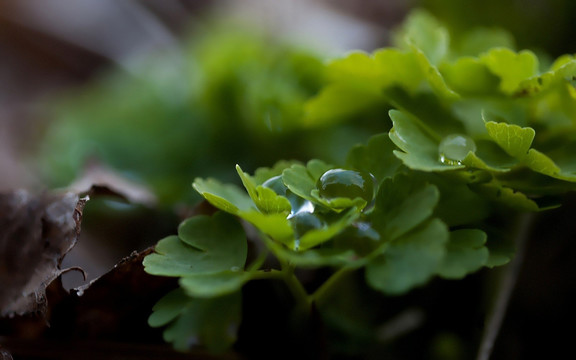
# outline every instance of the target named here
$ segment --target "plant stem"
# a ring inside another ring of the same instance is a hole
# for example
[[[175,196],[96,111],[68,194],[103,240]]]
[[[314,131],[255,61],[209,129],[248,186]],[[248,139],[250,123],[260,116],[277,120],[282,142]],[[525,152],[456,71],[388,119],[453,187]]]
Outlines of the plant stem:
[[[298,307],[305,311],[309,311],[311,303],[308,298],[308,294],[294,273],[294,268],[290,267],[285,273],[283,278],[285,283],[288,287],[293,295]]]
[[[250,275],[251,280],[274,279],[283,281],[291,292],[297,304],[297,306],[303,309],[309,309],[311,303],[308,298],[308,294],[294,273],[294,267],[288,264],[282,264],[282,270],[260,271],[251,272]]]
[[[329,277],[313,294],[309,295],[308,300],[310,303],[314,303],[318,304],[325,300],[330,294],[336,284],[347,274],[352,271],[356,269],[355,267],[344,267],[341,268]]]
[[[515,241],[517,249],[514,258],[505,270],[500,282],[496,302],[488,320],[488,324],[484,332],[477,358],[477,360],[489,360],[497,337],[504,319],[513,290],[518,278],[521,266],[523,261],[526,243],[530,233],[530,227],[533,221],[534,213],[521,214],[519,218]]]

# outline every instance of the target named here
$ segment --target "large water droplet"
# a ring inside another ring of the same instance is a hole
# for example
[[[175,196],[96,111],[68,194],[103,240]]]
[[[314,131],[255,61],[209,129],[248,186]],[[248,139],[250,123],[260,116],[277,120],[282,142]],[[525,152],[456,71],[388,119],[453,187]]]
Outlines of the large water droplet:
[[[443,164],[452,165],[461,165],[463,160],[465,159],[469,152],[476,152],[476,145],[473,139],[465,135],[459,134],[452,134],[443,138],[439,146],[439,159]]]

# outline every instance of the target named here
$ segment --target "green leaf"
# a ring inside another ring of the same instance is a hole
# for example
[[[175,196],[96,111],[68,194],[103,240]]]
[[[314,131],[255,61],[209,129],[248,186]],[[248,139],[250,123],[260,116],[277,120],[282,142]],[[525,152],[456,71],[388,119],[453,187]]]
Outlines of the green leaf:
[[[271,168],[263,167],[257,168],[252,178],[254,182],[258,185],[262,185],[265,181],[275,176],[281,175],[284,170],[290,167],[295,164],[301,164],[297,161],[289,161],[281,160],[274,164]]]
[[[155,248],[155,253],[146,256],[143,262],[146,272],[154,275],[171,276],[180,276],[203,273],[216,273],[236,267],[243,267],[245,263],[247,254],[247,243],[242,226],[232,217],[223,213],[217,213],[211,217],[202,215],[191,218],[183,222],[178,229],[179,236],[171,236],[159,241]]]
[[[385,178],[393,176],[401,165],[401,161],[393,155],[394,145],[391,141],[387,133],[383,133],[371,137],[367,145],[358,145],[351,149],[346,162],[348,166],[354,169],[370,173],[374,176],[379,184]]]
[[[149,316],[148,321],[149,326],[154,327],[160,327],[168,324],[178,317],[182,312],[190,301],[189,297],[185,295],[182,289],[178,288],[170,292],[164,296],[154,305],[152,314]]]
[[[393,127],[389,134],[390,138],[395,145],[399,147],[402,151],[394,151],[394,154],[408,167],[415,170],[432,171],[444,171],[465,168],[461,165],[449,165],[441,163],[439,159],[439,147],[440,139],[436,138],[423,128],[421,124],[416,118],[401,111],[393,110],[388,113],[393,122]]]
[[[267,246],[281,259],[297,266],[313,268],[316,268],[320,266],[344,266],[354,264],[357,260],[357,256],[354,251],[349,249],[325,248],[320,247],[320,248],[309,249],[305,251],[294,251],[278,244],[272,241],[268,241]]]
[[[371,218],[375,228],[381,234],[383,239],[392,240],[401,236],[417,226],[429,218],[433,213],[436,205],[439,199],[439,193],[436,187],[417,178],[402,174],[399,174],[394,177],[385,179],[380,188],[376,197],[375,208]]]
[[[411,94],[414,94],[421,90],[421,86],[426,78],[426,75],[422,67],[422,63],[414,51],[403,51],[392,48],[384,48],[374,52],[373,58],[375,63],[382,71],[382,80],[379,89],[381,93],[384,88],[395,86],[399,86]]]
[[[384,72],[387,71],[376,63],[372,55],[361,51],[354,51],[349,53],[346,57],[334,60],[327,65],[326,74],[329,82],[336,83],[354,85],[359,87],[377,89],[385,78]]]
[[[405,293],[414,287],[423,285],[436,274],[442,262],[446,252],[446,246],[449,236],[448,228],[439,219],[433,219],[399,239],[389,243],[384,253],[373,260],[366,267],[366,279],[369,285],[378,290],[391,295],[397,295]]]
[[[440,174],[429,173],[425,178],[437,187],[440,194],[439,202],[434,211],[434,216],[438,217],[450,227],[477,223],[483,220],[490,215],[491,210],[487,201],[477,193],[471,190],[467,183],[461,182],[453,178],[441,176]],[[483,181],[481,177],[486,174],[479,172],[472,172],[468,181],[479,182]]]
[[[449,43],[449,33],[435,18],[425,11],[419,10],[415,10],[410,13],[400,30],[395,33],[393,39],[394,44],[401,48],[409,48],[413,46],[421,50],[426,56],[432,64],[437,64],[447,55]]]
[[[236,165],[236,169],[241,179],[243,184],[251,198],[261,212],[268,214],[282,213],[286,215],[291,211],[291,205],[288,199],[275,193],[273,190],[256,184],[252,177],[246,173],[243,172],[239,165]]]
[[[483,55],[480,58],[492,73],[500,77],[500,90],[506,94],[512,94],[516,92],[521,82],[536,75],[538,70],[538,59],[531,51],[523,51],[518,53],[506,48],[495,48]]]
[[[493,181],[488,183],[472,184],[470,186],[473,190],[484,196],[488,199],[501,205],[510,208],[521,211],[538,211],[539,207],[537,203],[531,199],[530,199],[523,193],[502,185],[496,181]]]
[[[420,49],[413,49],[417,57],[417,60],[426,80],[430,87],[437,96],[440,102],[451,102],[460,98],[460,96],[449,87],[443,77],[438,68],[433,64],[429,60]]]
[[[502,150],[495,142],[487,140],[476,141],[477,149],[475,153],[470,153],[462,160],[462,164],[470,168],[484,170],[495,173],[503,173],[508,172],[515,166],[519,164],[518,160],[511,157]]]
[[[241,320],[241,296],[239,292],[220,297],[202,299],[188,297],[182,289],[178,289],[160,300],[161,305],[157,312],[173,313],[178,309],[178,315],[168,326],[164,331],[164,340],[173,344],[175,350],[186,351],[195,346],[203,346],[212,352],[222,352],[228,349],[236,340],[236,332]],[[153,313],[150,318],[159,318],[166,317],[162,314],[157,315]],[[166,300],[167,296],[172,299]]]
[[[214,179],[206,179],[196,178],[193,184],[194,189],[197,191],[213,205],[223,211],[236,215],[241,211],[247,211],[255,208],[254,204],[250,197],[243,191],[235,185],[228,184],[224,184]]]
[[[534,139],[535,135],[534,129],[527,127],[522,128],[522,127],[516,125],[504,123],[497,123],[489,120],[486,124],[486,128],[491,138],[507,153],[512,156],[521,160],[526,157]]]
[[[216,273],[191,275],[187,275],[180,278],[179,283],[181,288],[185,290],[186,294],[192,297],[203,298],[217,297],[239,291],[246,282],[250,279],[249,275],[238,268],[235,268],[230,270]]]
[[[319,177],[326,171],[332,168],[332,166],[317,160],[310,160],[306,166],[297,164],[283,171],[282,178],[284,183],[288,189],[298,196],[313,202],[316,201],[311,194],[312,190],[316,190],[316,183]]]
[[[310,127],[327,125],[334,122],[343,120],[368,110],[376,107],[380,104],[385,103],[385,98],[381,92],[376,89],[370,88],[356,88],[340,84],[334,84],[326,87],[315,97],[310,99],[305,105],[305,115],[302,121],[304,125]]]
[[[298,250],[303,251],[317,246],[331,239],[339,233],[341,232],[359,217],[359,212],[353,208],[346,212],[335,221],[330,223],[325,227],[318,229],[313,229],[305,233],[298,241]]]
[[[323,125],[358,114],[385,101],[381,91],[382,84],[385,79],[384,69],[377,65],[372,56],[362,52],[354,52],[343,58],[335,60],[329,63],[326,68],[326,74],[329,84],[320,93],[305,104],[305,116],[303,120],[305,125],[312,126]]]
[[[440,66],[440,70],[448,86],[459,94],[469,96],[478,96],[493,95],[498,88],[499,82],[499,78],[489,71],[486,65],[480,59],[469,57],[462,57],[457,59],[454,63],[444,63]]]
[[[480,230],[470,229],[463,229],[451,232],[449,241],[446,248],[446,255],[438,271],[439,275],[445,278],[452,279],[460,279],[486,265],[489,257],[489,250],[485,247],[486,241],[486,234]]]
[[[535,171],[549,176],[558,178],[562,178],[561,174],[561,169],[555,164],[553,160],[548,157],[544,154],[534,149],[530,149],[525,157],[524,162],[528,167]]]
[[[335,211],[339,211],[350,208],[363,209],[367,204],[366,200],[359,197],[354,198],[340,197],[333,198],[327,199],[319,195],[319,189],[315,189],[311,191],[311,196],[314,200],[315,203],[321,204],[325,207],[331,209]]]
[[[275,240],[285,244],[288,246],[292,246],[294,235],[292,227],[287,219],[286,215],[281,213],[273,214],[264,214],[254,210],[240,213],[239,216],[251,223],[259,230],[271,237]]]

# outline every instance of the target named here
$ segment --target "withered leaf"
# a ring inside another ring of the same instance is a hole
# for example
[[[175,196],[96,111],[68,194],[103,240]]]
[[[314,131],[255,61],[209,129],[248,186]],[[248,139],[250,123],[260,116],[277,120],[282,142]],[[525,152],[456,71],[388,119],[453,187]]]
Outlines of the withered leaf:
[[[44,312],[46,304],[45,293],[46,287],[63,272],[60,268],[62,257],[73,248],[79,235],[82,212],[86,199],[81,199],[73,193],[33,195],[23,190],[0,194],[0,316],[20,315],[33,312]]]
[[[106,166],[95,160],[92,160],[87,163],[81,176],[68,186],[67,190],[80,194],[86,194],[90,196],[105,195],[122,199],[132,204],[140,204],[146,206],[152,207],[156,205],[157,201],[156,197],[152,191],[142,184],[136,182],[126,178],[116,171]]]

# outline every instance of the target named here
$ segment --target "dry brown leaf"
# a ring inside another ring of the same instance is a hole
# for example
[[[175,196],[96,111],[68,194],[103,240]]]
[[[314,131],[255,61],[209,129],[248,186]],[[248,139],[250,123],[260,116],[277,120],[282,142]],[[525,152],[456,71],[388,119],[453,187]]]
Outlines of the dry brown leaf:
[[[36,312],[44,313],[46,305],[45,291],[47,286],[63,272],[60,268],[62,258],[75,244],[79,234],[83,208],[87,199],[81,199],[74,193],[32,195],[23,190],[0,194],[0,316],[10,316]]]

